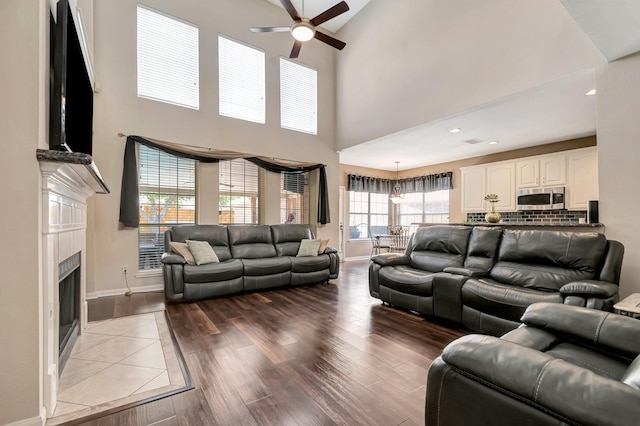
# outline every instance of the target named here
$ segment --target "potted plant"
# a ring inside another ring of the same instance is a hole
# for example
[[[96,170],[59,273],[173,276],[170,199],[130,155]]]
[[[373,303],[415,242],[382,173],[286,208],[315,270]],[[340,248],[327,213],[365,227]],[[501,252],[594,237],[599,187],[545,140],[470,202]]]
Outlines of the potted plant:
[[[495,211],[495,203],[500,201],[497,194],[487,194],[484,198],[484,200],[490,203],[491,208],[490,212],[486,213],[485,220],[490,223],[498,223],[501,219],[501,214]]]

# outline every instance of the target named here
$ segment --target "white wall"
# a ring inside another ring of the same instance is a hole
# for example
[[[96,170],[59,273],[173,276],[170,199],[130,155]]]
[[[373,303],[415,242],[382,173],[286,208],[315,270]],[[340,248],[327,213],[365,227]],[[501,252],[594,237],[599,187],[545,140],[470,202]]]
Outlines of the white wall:
[[[3,101],[0,105],[0,121],[2,153],[0,157],[0,189],[4,198],[4,206],[0,211],[0,221],[3,225],[0,264],[3,291],[0,300],[1,346],[0,355],[0,425],[21,421],[25,424],[38,424],[42,397],[39,393],[41,370],[39,342],[40,324],[40,227],[39,212],[41,207],[39,166],[36,157],[36,149],[46,146],[45,70],[48,60],[43,49],[48,37],[48,3],[36,0],[1,0],[0,7],[0,71]]]
[[[344,148],[457,113],[528,89],[604,62],[604,58],[557,0],[411,0],[395,1],[373,0],[339,32],[339,38],[348,43],[337,61],[337,137],[339,150]]]
[[[289,34],[254,34],[249,31],[250,26],[286,25],[289,20],[284,10],[262,0],[224,0],[179,2],[167,0],[145,0],[145,5],[198,25],[200,48],[200,107],[198,111],[138,98],[136,82],[136,0],[119,0],[114,2],[100,1],[94,3],[94,43],[96,78],[102,90],[95,95],[94,126],[94,158],[111,190],[111,195],[92,197],[94,229],[93,245],[95,264],[88,281],[95,283],[94,290],[99,295],[124,289],[121,271],[121,265],[128,265],[131,272],[137,270],[137,229],[119,230],[118,219],[124,139],[116,137],[118,132],[150,137],[185,144],[232,150],[299,161],[320,162],[326,164],[332,211],[337,212],[338,174],[338,156],[335,150],[334,121],[334,49],[316,40],[304,44],[298,62],[318,69],[318,136],[279,129],[279,57],[289,55],[293,41]],[[218,116],[217,41],[218,32],[266,50],[267,124],[263,125]],[[337,241],[337,219],[335,215],[332,223],[318,230],[319,236]],[[161,276],[139,278],[129,282],[133,287],[161,285]],[[267,220],[275,215],[267,213]]]
[[[625,254],[620,289],[621,297],[640,291],[640,222],[637,215],[640,210],[640,200],[638,186],[640,179],[640,169],[637,164],[640,157],[640,54],[636,54],[610,63],[596,69],[597,97],[597,121],[599,172],[600,219],[606,226],[606,234],[609,238],[621,241],[625,246]]]

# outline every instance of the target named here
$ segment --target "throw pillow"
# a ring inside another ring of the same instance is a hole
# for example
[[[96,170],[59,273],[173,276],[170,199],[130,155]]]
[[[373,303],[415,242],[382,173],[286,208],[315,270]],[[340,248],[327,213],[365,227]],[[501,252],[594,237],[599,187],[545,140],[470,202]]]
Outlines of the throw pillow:
[[[211,263],[215,263],[220,262],[212,247],[207,241],[203,241],[187,240],[186,242],[190,251],[194,257],[196,265],[201,265]]]
[[[299,250],[297,254],[297,257],[313,256],[317,256],[319,247],[321,243],[321,240],[313,239],[314,240],[308,239],[302,239],[300,245]]]
[[[329,239],[323,239],[322,238],[321,243],[318,249],[318,254],[322,254],[328,245]]]
[[[186,243],[176,242],[170,242],[170,246],[172,251],[180,255],[184,258],[187,263],[192,265],[195,264],[195,260]]]

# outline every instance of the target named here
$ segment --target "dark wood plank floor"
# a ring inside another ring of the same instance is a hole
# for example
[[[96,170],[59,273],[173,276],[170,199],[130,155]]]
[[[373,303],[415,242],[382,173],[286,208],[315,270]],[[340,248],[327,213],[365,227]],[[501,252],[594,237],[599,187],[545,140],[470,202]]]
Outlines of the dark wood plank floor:
[[[420,425],[424,423],[425,380],[429,365],[448,343],[466,333],[455,325],[432,321],[416,315],[385,306],[368,295],[367,261],[343,263],[340,278],[329,283],[221,298],[197,302],[165,305],[196,389],[83,423],[87,425],[332,425]],[[89,305],[90,320],[134,314],[161,309],[164,304],[163,295],[148,293],[94,300]]]

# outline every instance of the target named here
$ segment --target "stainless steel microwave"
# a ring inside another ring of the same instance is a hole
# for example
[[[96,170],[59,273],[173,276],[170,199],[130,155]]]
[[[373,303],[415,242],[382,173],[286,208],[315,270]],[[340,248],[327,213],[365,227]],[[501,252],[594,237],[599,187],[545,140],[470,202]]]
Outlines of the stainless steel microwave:
[[[549,187],[547,188],[534,188],[517,190],[516,198],[517,210],[556,210],[565,208],[565,187]]]

